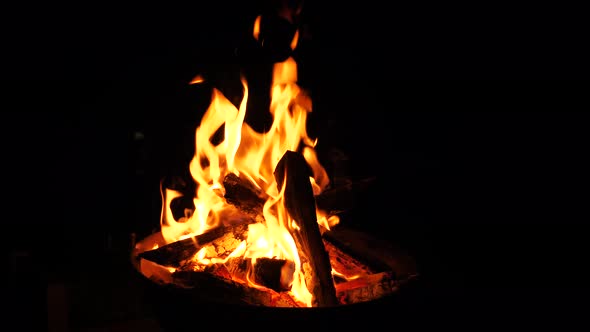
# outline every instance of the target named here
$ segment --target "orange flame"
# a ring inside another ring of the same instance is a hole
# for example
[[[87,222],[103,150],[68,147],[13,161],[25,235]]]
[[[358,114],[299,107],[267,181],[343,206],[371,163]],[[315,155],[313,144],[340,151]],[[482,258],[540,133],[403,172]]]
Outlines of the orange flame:
[[[195,76],[192,80],[191,80],[189,84],[199,84],[204,82],[205,81],[203,77],[200,75]]]
[[[189,166],[190,172],[198,186],[194,200],[195,211],[178,221],[174,220],[169,203],[181,193],[168,189],[162,192],[163,202],[161,221],[161,233],[167,244],[189,236],[200,234],[222,222],[223,212],[234,207],[225,202],[223,183],[224,177],[231,173],[249,181],[269,196],[263,208],[264,221],[249,225],[247,238],[229,256],[249,258],[255,263],[256,259],[262,257],[285,259],[294,263],[295,269],[283,271],[281,279],[290,281],[292,297],[310,307],[312,302],[312,296],[307,288],[301,260],[291,232],[299,228],[288,214],[283,203],[283,188],[278,188],[274,175],[275,167],[287,150],[300,151],[312,170],[313,176],[309,178],[315,195],[319,194],[329,185],[329,179],[314,150],[318,141],[309,137],[306,130],[307,115],[311,110],[311,100],[297,84],[297,65],[293,57],[274,65],[270,109],[273,119],[270,129],[265,133],[259,133],[244,122],[248,97],[248,88],[246,80],[242,79],[244,94],[238,109],[218,89],[213,89],[211,102],[195,132],[195,154]],[[228,256],[224,259],[213,257],[203,247],[193,259],[201,265],[227,261]],[[325,229],[329,229],[339,222],[338,216],[329,216],[323,211],[316,209],[318,223]],[[224,136],[221,142],[213,142],[212,138],[223,127]],[[260,21],[258,16],[254,26],[254,38],[258,37]],[[199,75],[190,84],[198,83],[203,80]],[[292,48],[296,46],[298,35],[292,41]],[[257,286],[253,280],[246,280],[252,286]]]
[[[260,29],[261,17],[259,14],[255,20],[253,30],[253,35],[254,39],[258,41],[259,39]]]

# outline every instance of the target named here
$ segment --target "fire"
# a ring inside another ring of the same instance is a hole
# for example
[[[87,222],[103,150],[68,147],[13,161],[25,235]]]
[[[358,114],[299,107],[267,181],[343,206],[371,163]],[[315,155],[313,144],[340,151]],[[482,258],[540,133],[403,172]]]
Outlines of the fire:
[[[222,259],[203,247],[192,259],[202,265],[224,262],[231,257],[240,257],[252,259],[253,264],[261,257],[284,259],[294,263],[294,269],[284,268],[281,273],[281,281],[290,284],[290,292],[295,299],[308,306],[312,306],[312,295],[306,286],[303,263],[291,233],[299,228],[295,221],[289,216],[283,203],[284,188],[280,188],[274,178],[275,167],[287,150],[300,151],[312,170],[313,175],[310,179],[314,195],[321,193],[329,184],[329,179],[314,150],[318,140],[309,137],[306,128],[307,115],[311,110],[311,99],[297,84],[297,64],[293,58],[274,64],[270,108],[273,119],[270,129],[264,133],[257,132],[244,121],[248,96],[248,86],[246,80],[242,78],[243,97],[237,109],[218,89],[213,89],[211,102],[195,132],[195,153],[190,165],[190,173],[198,186],[193,199],[195,210],[178,221],[174,220],[169,202],[183,194],[170,189],[162,189],[163,205],[161,220],[161,233],[167,244],[187,237],[200,234],[221,224],[234,208],[224,200],[223,179],[231,173],[249,181],[268,196],[263,208],[264,221],[249,225],[247,238],[229,255]],[[330,216],[316,208],[317,219],[323,230],[328,230],[339,222],[338,216]],[[257,39],[260,29],[260,16],[255,21],[253,35]],[[218,143],[212,138],[223,129],[223,139]],[[190,84],[200,83],[204,79],[198,75]],[[296,33],[291,44],[292,48],[296,47],[298,34]],[[260,287],[248,277],[246,281],[250,286]]]

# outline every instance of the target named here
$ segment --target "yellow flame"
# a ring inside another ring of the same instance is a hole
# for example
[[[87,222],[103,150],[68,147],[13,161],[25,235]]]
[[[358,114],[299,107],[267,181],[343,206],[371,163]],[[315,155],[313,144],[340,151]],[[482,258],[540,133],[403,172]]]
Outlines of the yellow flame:
[[[190,225],[184,223],[180,223],[175,220],[172,212],[170,208],[170,204],[172,200],[183,195],[179,192],[171,189],[164,189],[161,181],[160,186],[160,193],[163,201],[160,220],[162,234],[166,243],[174,242],[175,241],[184,235],[190,233]]]
[[[234,208],[224,200],[223,179],[231,173],[249,181],[267,194],[268,198],[263,207],[264,222],[249,225],[247,237],[230,255],[224,258],[216,257],[216,253],[208,247],[201,248],[194,257],[194,261],[204,265],[225,262],[230,257],[250,258],[255,264],[257,258],[263,257],[284,259],[294,263],[294,269],[285,269],[280,279],[290,281],[290,291],[294,298],[308,306],[312,306],[312,296],[307,287],[303,264],[305,257],[301,257],[292,234],[300,228],[289,215],[283,203],[284,188],[278,188],[274,175],[275,167],[286,151],[300,151],[312,170],[310,181],[314,194],[318,196],[329,184],[329,179],[316,154],[315,147],[318,141],[310,138],[306,130],[307,115],[311,110],[311,99],[297,84],[297,65],[293,57],[274,65],[270,109],[273,119],[270,129],[264,133],[258,132],[244,122],[248,97],[248,87],[245,79],[241,80],[244,91],[241,103],[238,108],[217,89],[213,89],[211,101],[195,133],[195,153],[189,165],[190,174],[198,186],[193,199],[195,211],[181,220],[175,220],[170,209],[171,200],[183,194],[169,189],[161,190],[163,205],[161,220],[161,232],[166,243],[171,243],[185,237],[202,233],[211,228],[217,226],[223,221],[224,211]],[[316,208],[317,219],[321,230],[326,230],[338,223],[338,218]],[[258,38],[260,30],[260,15],[254,23],[254,38]],[[222,129],[223,137],[220,142],[212,139]],[[202,78],[198,75],[190,84],[201,82]],[[296,47],[298,34],[296,34],[291,47]],[[249,279],[250,286],[259,287],[254,281]]]
[[[333,276],[337,276],[344,279],[348,281],[354,280],[359,278],[363,275],[357,275],[347,276],[344,274],[335,270],[336,269],[332,268],[331,273]]]

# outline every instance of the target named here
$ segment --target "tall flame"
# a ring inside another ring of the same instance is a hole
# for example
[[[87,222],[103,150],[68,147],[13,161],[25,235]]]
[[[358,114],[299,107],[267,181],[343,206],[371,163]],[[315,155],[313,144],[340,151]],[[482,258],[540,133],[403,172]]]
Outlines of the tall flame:
[[[162,211],[161,232],[167,244],[189,236],[200,234],[221,224],[223,212],[233,207],[224,200],[223,179],[231,173],[248,180],[269,197],[263,208],[264,222],[249,225],[247,238],[230,256],[241,256],[255,260],[261,257],[284,259],[294,262],[294,271],[284,271],[284,279],[290,281],[292,297],[310,307],[312,302],[312,296],[306,287],[301,258],[291,234],[298,227],[288,214],[283,203],[283,188],[279,188],[274,178],[275,167],[287,150],[300,151],[314,173],[310,180],[314,194],[319,194],[329,185],[329,179],[314,150],[318,141],[309,137],[306,128],[307,115],[311,110],[311,100],[297,84],[297,64],[292,57],[274,65],[271,92],[270,112],[273,117],[272,125],[266,133],[259,133],[244,122],[248,97],[248,85],[244,78],[242,82],[244,93],[238,109],[218,89],[213,89],[211,102],[195,132],[195,153],[189,167],[191,175],[198,185],[194,201],[195,211],[181,222],[175,221],[170,210],[170,201],[182,194],[168,189],[162,192],[164,206]],[[338,222],[338,216],[328,217],[324,211],[316,209],[318,223],[327,230]],[[195,258],[199,263],[207,264],[213,262],[200,251]],[[258,37],[260,20],[256,18],[253,36]],[[213,138],[222,129],[224,134],[221,142],[216,142]],[[291,45],[295,48],[298,35],[296,34]],[[249,285],[256,286],[254,281],[248,280]]]

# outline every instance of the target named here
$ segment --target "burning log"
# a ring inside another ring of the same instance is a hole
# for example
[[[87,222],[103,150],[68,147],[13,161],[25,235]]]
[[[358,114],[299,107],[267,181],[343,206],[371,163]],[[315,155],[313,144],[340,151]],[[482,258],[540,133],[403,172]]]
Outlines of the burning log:
[[[201,299],[207,301],[216,302],[220,302],[220,294],[222,294],[224,304],[240,304],[255,305],[275,307],[299,307],[303,305],[297,303],[287,292],[277,292],[268,288],[257,288],[248,286],[244,283],[217,276],[209,272],[191,271],[178,271],[171,274],[175,285],[190,289]]]
[[[416,273],[416,268],[414,260],[409,256],[404,254],[402,250],[383,240],[370,235],[364,232],[360,232],[342,225],[338,226],[322,234],[324,240],[332,244],[347,254],[370,267],[373,272],[385,272],[390,271],[394,273],[394,279],[401,280],[413,277]]]
[[[393,278],[392,274],[389,272],[382,272],[375,274],[362,276],[362,277],[336,285],[336,290],[337,296],[341,304],[351,304],[370,301],[394,293],[398,288],[398,283]]]
[[[193,257],[200,249],[209,244],[212,244],[217,253],[229,253],[235,249],[246,236],[248,228],[248,224],[242,224],[229,227],[222,226],[214,228],[204,233],[178,241],[170,243],[155,249],[139,253],[138,257],[154,262],[161,265],[173,267],[179,267],[185,261]]]
[[[262,214],[262,209],[267,198],[265,194],[251,184],[250,181],[242,179],[233,173],[229,173],[224,179],[223,183],[225,190],[225,198],[228,203],[235,206],[240,210],[251,215],[257,216]],[[337,213],[349,210],[356,205],[356,196],[367,191],[375,181],[376,177],[371,177],[354,182],[331,188],[315,196],[316,204],[319,209],[333,213]]]
[[[257,258],[254,262],[251,258],[231,257],[224,263],[219,263],[203,266],[196,262],[192,262],[181,267],[182,271],[192,271],[207,272],[220,277],[240,282],[252,281],[259,286],[262,286],[278,292],[290,290],[292,282],[292,277],[294,269],[294,263],[288,260],[272,258]]]
[[[325,247],[330,259],[330,263],[334,271],[336,271],[335,279],[335,283],[337,286],[340,280],[346,280],[349,278],[363,276],[375,273],[373,269],[347,254],[331,243],[325,240],[324,241],[324,247]]]
[[[358,206],[357,197],[362,194],[368,191],[369,188],[375,184],[376,177],[371,177],[363,179],[342,185],[330,188],[324,191],[315,197],[318,208],[332,213],[337,213],[350,210],[356,206]]]
[[[229,304],[233,303],[277,307],[293,307],[306,306],[294,299],[289,291],[292,280],[285,280],[283,276],[288,275],[292,277],[293,262],[281,259],[267,258],[257,258],[254,265],[252,259],[240,257],[230,257],[223,263],[204,265],[191,260],[173,272],[146,259],[144,263],[153,265],[154,270],[149,273],[145,270],[143,262],[140,268],[143,274],[156,282],[174,287],[187,288],[198,297],[207,301],[222,301]],[[376,273],[374,269],[361,262],[340,249],[329,241],[324,239],[324,245],[329,255],[331,266],[342,276],[335,278],[335,295],[340,305],[351,304],[370,301],[393,294],[408,280],[396,278],[397,271],[388,271]],[[367,235],[350,230],[349,236],[364,238]],[[219,241],[219,237],[207,245],[210,246]],[[255,282],[256,286],[249,284],[247,280]],[[282,272],[287,269],[286,273]]]
[[[291,232],[299,252],[303,254],[302,261],[310,267],[310,279],[307,285],[310,292],[313,296],[313,306],[333,306],[338,304],[334,283],[331,273],[331,267],[328,254],[325,249],[316,216],[316,206],[310,179],[312,172],[302,155],[293,151],[286,151],[276,167],[274,174],[279,189],[284,186],[284,194],[285,208],[298,225],[298,229]]]
[[[335,179],[344,179],[344,186],[329,189],[314,197],[312,182],[325,189],[329,179],[314,151],[315,140],[307,135],[305,121],[312,103],[305,91],[297,86],[297,63],[290,57],[274,64],[270,93],[270,112],[247,113],[248,96],[258,98],[256,93],[249,94],[246,82],[242,80],[243,102],[227,99],[219,89],[213,89],[210,103],[195,133],[194,157],[181,177],[170,177],[161,183],[163,207],[161,219],[162,231],[144,243],[134,244],[134,266],[145,276],[158,284],[180,289],[208,304],[215,302],[282,307],[329,307],[375,299],[393,292],[399,283],[393,276],[404,268],[397,266],[397,257],[379,257],[390,253],[386,249],[374,247],[370,239],[355,239],[363,233],[343,234],[337,229],[327,231],[337,222],[336,218],[327,219],[329,227],[325,227],[323,212],[340,213],[357,206],[358,192],[364,192],[373,179],[356,183],[348,182],[349,178],[336,175]],[[200,228],[201,217],[208,216],[208,225],[215,228],[203,234],[169,244],[170,237]],[[272,122],[263,133],[249,124],[252,115],[272,115]],[[260,39],[260,15],[253,26],[253,37],[268,46],[269,39],[264,30]],[[287,150],[276,165],[277,154],[289,149],[297,150],[300,142],[305,155]],[[297,45],[296,34],[289,43],[283,43],[291,53]],[[342,175],[347,175],[341,164],[336,164]],[[200,82],[203,78],[197,78],[190,83]],[[266,258],[262,256],[287,258]]]
[[[253,185],[250,181],[243,179],[232,173],[230,173],[224,177],[223,184],[225,191],[224,197],[228,203],[233,205],[242,211],[256,217],[262,215],[262,209],[268,197],[263,191]]]
[[[250,265],[254,264],[254,281],[259,284],[267,287],[276,291],[280,291],[289,290],[291,287],[293,272],[295,268],[293,262],[287,260],[261,257],[256,259],[255,263],[250,261]]]

